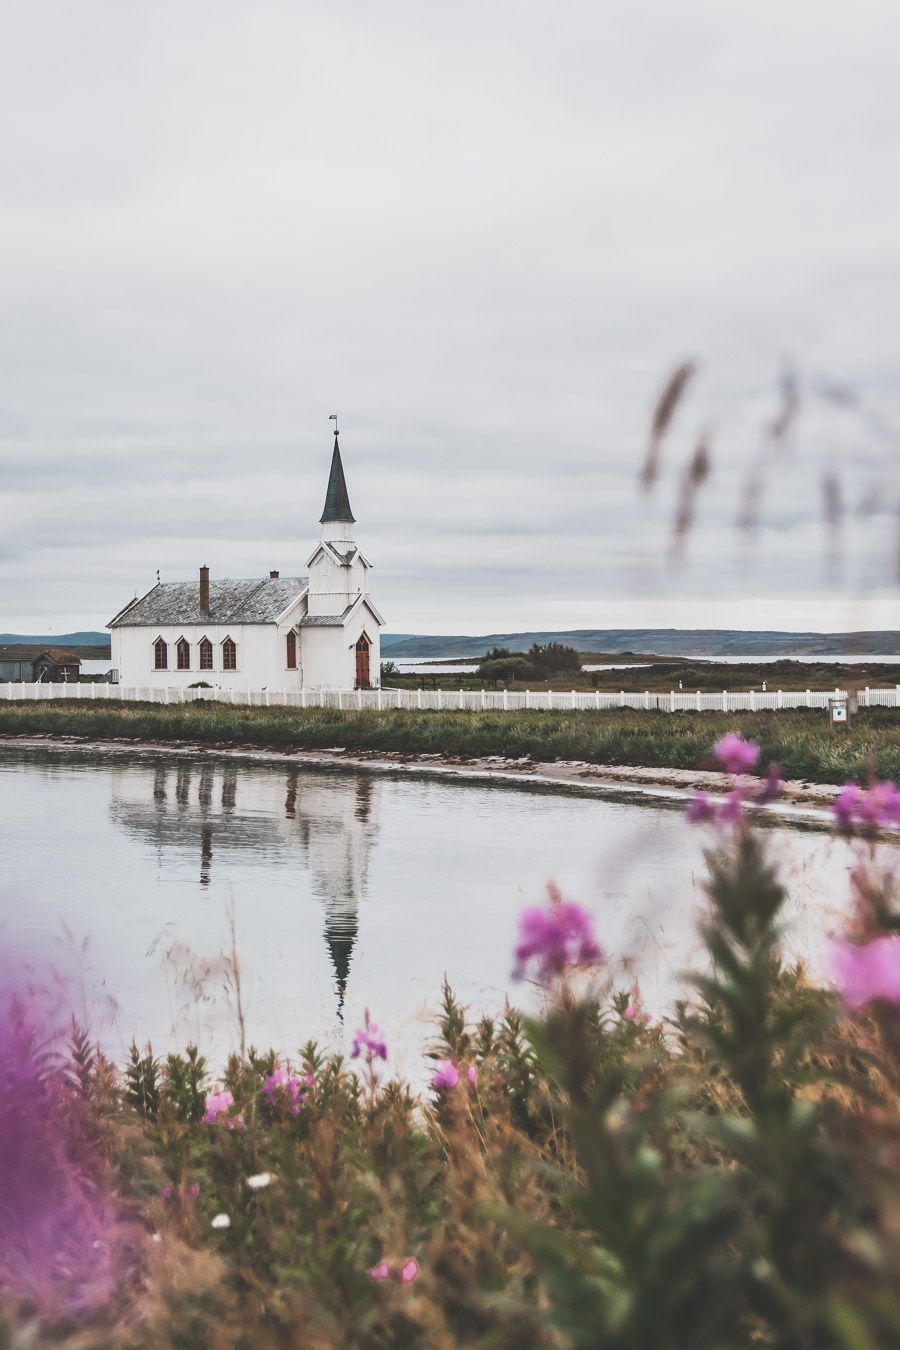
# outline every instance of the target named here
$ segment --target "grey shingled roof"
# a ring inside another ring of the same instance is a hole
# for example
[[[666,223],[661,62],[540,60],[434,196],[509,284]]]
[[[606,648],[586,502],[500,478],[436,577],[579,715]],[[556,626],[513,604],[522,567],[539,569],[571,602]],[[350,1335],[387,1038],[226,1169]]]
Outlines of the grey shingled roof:
[[[359,601],[359,596],[339,615],[304,615],[299,622],[299,627],[316,626],[341,626],[346,618]]]
[[[227,624],[273,622],[308,586],[308,577],[292,578],[276,578],[210,581],[210,609],[204,612],[200,609],[199,581],[158,584],[140,600],[132,601],[107,626],[160,626],[168,624]]]

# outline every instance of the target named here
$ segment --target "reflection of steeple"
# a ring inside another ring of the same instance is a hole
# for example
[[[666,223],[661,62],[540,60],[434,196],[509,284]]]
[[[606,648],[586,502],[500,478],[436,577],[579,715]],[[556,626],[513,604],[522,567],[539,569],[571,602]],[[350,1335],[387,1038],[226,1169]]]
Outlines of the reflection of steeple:
[[[324,907],[324,935],[341,1017],[358,941],[360,904],[366,892],[369,856],[378,830],[380,781],[375,777],[336,774],[291,766],[284,777],[274,770],[242,768],[210,759],[196,765],[169,762],[155,765],[149,783],[147,772],[126,770],[114,776],[111,816],[118,827],[160,848],[179,850],[189,861],[194,877],[198,851],[200,886],[212,886],[213,856],[226,879],[231,858],[292,854],[308,870],[310,890]]]

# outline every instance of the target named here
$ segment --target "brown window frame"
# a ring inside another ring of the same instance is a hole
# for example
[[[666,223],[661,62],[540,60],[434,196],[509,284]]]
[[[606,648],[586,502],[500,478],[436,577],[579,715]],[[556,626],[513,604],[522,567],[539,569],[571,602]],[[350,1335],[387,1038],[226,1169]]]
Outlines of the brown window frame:
[[[159,636],[154,642],[154,670],[168,670],[168,644]]]
[[[291,629],[286,636],[286,668],[290,670],[297,670],[297,650],[296,633]]]
[[[212,642],[204,636],[198,645],[199,649],[199,665],[198,669],[202,671],[212,671],[214,668],[214,648]]]
[[[229,636],[221,642],[223,663],[222,667],[223,671],[237,671],[237,645]]]
[[[190,644],[188,640],[183,637],[176,642],[176,666],[179,671],[188,671],[192,668],[190,663],[191,657]]]

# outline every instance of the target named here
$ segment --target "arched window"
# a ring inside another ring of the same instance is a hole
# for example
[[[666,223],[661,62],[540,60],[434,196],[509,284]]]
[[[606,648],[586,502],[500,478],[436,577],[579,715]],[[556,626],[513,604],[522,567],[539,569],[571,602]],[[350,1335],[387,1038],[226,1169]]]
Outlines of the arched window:
[[[356,644],[356,688],[368,688],[370,684],[370,645],[367,636],[363,633]]]
[[[237,650],[235,642],[229,637],[222,642],[223,670],[237,670]]]
[[[154,642],[154,667],[158,670],[167,670],[167,645],[161,637]]]
[[[286,661],[287,669],[297,669],[296,633],[292,630],[287,634],[286,641]]]
[[[186,639],[182,638],[177,643],[177,668],[180,670],[190,670],[190,644]]]
[[[204,637],[199,644],[199,666],[201,670],[213,670],[213,645],[208,639]]]

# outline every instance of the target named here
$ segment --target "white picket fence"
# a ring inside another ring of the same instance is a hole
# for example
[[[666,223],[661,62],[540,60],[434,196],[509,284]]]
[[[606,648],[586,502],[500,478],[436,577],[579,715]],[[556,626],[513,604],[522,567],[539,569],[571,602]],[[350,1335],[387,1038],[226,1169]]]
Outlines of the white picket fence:
[[[305,708],[332,708],[345,711],[395,709],[448,711],[453,710],[596,710],[627,708],[673,712],[696,711],[753,711],[804,708],[826,709],[831,698],[847,697],[846,691],[834,690],[721,692],[551,691],[382,689],[354,690],[247,691],[197,688],[129,687],[100,683],[68,684],[0,683],[0,699],[36,701],[81,699],[92,700],[118,699],[166,704],[208,700],[247,706],[287,706]],[[887,689],[866,689],[859,692],[859,706],[900,707],[900,685]]]

